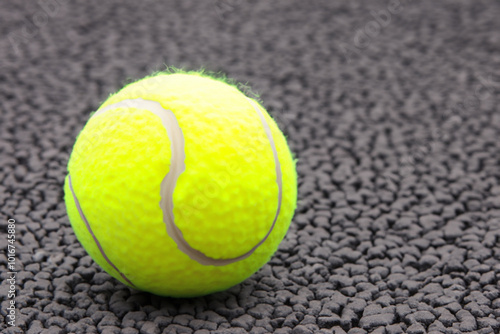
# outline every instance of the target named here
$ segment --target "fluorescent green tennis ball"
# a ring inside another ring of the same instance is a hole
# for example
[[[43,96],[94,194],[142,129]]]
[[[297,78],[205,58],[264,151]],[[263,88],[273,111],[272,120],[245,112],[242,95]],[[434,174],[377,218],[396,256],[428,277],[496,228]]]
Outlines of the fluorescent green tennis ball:
[[[288,228],[296,206],[297,187],[295,165],[285,139],[276,124],[264,109],[233,86],[202,74],[190,72],[152,76],[128,85],[105,102],[90,119],[78,137],[71,155],[65,185],[65,200],[70,221],[78,239],[93,259],[111,275],[128,286],[160,295],[179,297],[199,296],[226,289],[243,281],[265,264],[277,249]]]

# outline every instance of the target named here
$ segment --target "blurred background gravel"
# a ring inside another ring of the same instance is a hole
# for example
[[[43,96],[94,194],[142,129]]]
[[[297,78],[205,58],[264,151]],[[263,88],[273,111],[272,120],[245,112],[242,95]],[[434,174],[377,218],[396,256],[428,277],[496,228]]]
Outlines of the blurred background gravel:
[[[146,333],[353,333],[500,333],[500,119],[500,2],[494,1],[293,1],[94,1],[45,0],[37,2],[2,1],[0,13],[0,263],[0,328],[3,333]],[[167,66],[220,71],[252,88],[282,127],[298,160],[299,204],[291,229],[271,262],[245,282],[225,292],[194,299],[169,299],[131,290],[110,277],[91,260],[76,239],[66,216],[62,187],[73,142],[89,116],[107,96],[127,83]],[[16,219],[17,327],[7,326],[7,219]]]

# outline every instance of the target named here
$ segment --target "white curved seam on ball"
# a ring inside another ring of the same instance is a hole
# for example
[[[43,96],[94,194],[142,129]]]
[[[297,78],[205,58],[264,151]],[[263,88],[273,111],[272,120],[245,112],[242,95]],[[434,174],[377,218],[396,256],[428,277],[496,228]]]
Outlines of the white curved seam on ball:
[[[254,108],[258,114],[271,147],[273,152],[273,156],[275,164],[276,181],[278,188],[278,203],[275,216],[272,223],[271,227],[268,231],[264,238],[251,250],[251,254],[261,245],[265,242],[273,230],[274,228],[281,210],[283,192],[282,181],[282,174],[281,167],[275,142],[270,127],[265,118],[264,115],[253,100],[249,98],[247,98]]]
[[[72,194],[75,204],[81,218],[84,222],[88,231],[93,239],[99,250],[101,254],[107,263],[126,281],[131,285],[135,287],[135,285],[127,278],[125,274],[120,271],[113,262],[109,259],[96,236],[93,231],[83,211],[76,195],[72,184],[71,175],[68,175],[68,185]]]
[[[271,226],[267,233],[262,240],[246,253],[237,257],[226,259],[217,259],[209,257],[202,252],[192,247],[185,239],[182,232],[175,223],[175,218],[173,212],[173,195],[177,180],[185,169],[184,137],[182,131],[174,114],[171,110],[165,109],[159,102],[139,98],[135,99],[130,99],[121,101],[98,110],[93,116],[96,116],[112,109],[123,108],[134,108],[144,110],[148,110],[160,118],[170,140],[171,146],[171,159],[170,170],[162,181],[160,193],[161,195],[160,207],[163,213],[163,220],[166,226],[167,232],[177,245],[179,249],[193,260],[203,265],[223,266],[240,261],[248,257],[261,245],[265,242],[273,230],[280,212],[282,199],[282,177],[281,168],[276,147],[274,141],[271,130],[263,114],[253,101],[248,98],[248,100],[257,113],[264,129],[266,135],[271,147],[275,164],[276,180],[278,188],[278,203],[276,213]]]
[[[275,164],[276,181],[278,189],[278,202],[276,212],[270,228],[264,237],[257,244],[244,254],[230,259],[216,259],[210,258],[200,252],[199,253],[203,255],[203,263],[198,258],[197,261],[206,265],[222,266],[237,262],[245,259],[254,253],[256,249],[262,245],[267,239],[275,227],[277,220],[281,210],[282,198],[282,177],[281,166],[273,136],[269,125],[266,120],[264,115],[252,99],[247,98],[250,103],[258,115],[269,143],[273,152],[273,157]]]
[[[178,177],[185,169],[184,138],[182,132],[175,116],[172,111],[164,108],[159,102],[150,100],[145,100],[141,98],[124,100],[108,106],[97,112],[94,116],[112,109],[123,108],[134,108],[148,111],[159,117],[170,141],[171,155],[169,171],[163,179],[160,188],[160,194],[161,198],[159,205],[163,214],[163,221],[166,227],[167,233],[177,245],[179,249],[191,258],[201,255],[195,254],[197,250],[193,249],[185,240],[182,233],[175,223],[173,212],[173,195]]]

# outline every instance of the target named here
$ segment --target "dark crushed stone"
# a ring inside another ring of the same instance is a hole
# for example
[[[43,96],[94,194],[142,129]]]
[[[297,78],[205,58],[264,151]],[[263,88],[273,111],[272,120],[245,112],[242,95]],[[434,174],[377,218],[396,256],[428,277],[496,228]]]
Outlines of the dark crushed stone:
[[[161,332],[159,326],[155,323],[150,321],[146,321],[141,327],[140,332],[142,334],[158,334]]]
[[[366,316],[362,317],[360,321],[360,326],[366,329],[368,329],[380,326],[384,326],[393,324],[395,317],[395,315],[391,313],[384,313],[386,314],[381,314]]]
[[[418,323],[415,323],[407,328],[407,333],[410,334],[425,334],[426,332],[425,327],[422,325]]]
[[[393,325],[389,325],[385,327],[386,331],[387,334],[401,334],[405,332],[400,324],[395,324]]]
[[[231,323],[234,326],[241,327],[247,330],[250,330],[252,327],[255,321],[255,319],[251,316],[247,314],[246,314],[232,320]]]
[[[310,329],[309,329],[303,325],[298,325],[292,330],[292,334],[311,334],[314,332]]]

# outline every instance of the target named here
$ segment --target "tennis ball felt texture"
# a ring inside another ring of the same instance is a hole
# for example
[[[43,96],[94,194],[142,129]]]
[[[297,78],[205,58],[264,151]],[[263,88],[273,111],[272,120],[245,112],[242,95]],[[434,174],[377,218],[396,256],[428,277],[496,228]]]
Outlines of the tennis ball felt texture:
[[[264,265],[275,252],[289,227],[296,206],[297,188],[295,164],[284,137],[274,121],[256,101],[247,97],[235,87],[221,80],[193,72],[155,75],[128,85],[108,99],[89,120],[77,139],[70,158],[65,185],[65,201],[70,221],[78,239],[93,259],[112,276],[130,287],[164,296],[183,297],[199,296],[226,289],[243,281]]]

